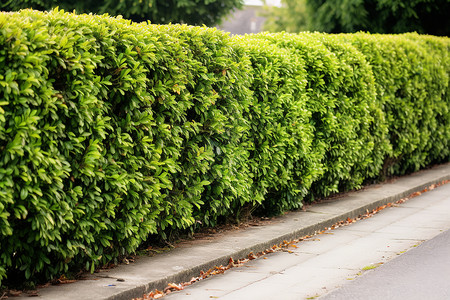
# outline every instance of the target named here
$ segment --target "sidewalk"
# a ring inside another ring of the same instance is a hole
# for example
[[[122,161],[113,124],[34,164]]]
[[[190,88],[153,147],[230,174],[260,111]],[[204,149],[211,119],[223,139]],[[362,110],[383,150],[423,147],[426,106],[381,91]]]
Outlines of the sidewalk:
[[[396,201],[433,184],[450,179],[450,164],[445,164],[437,167],[400,178],[391,183],[375,185],[363,190],[346,194],[345,197],[327,201],[310,207],[306,211],[292,212],[278,218],[269,225],[254,227],[228,232],[219,236],[181,245],[169,252],[152,257],[141,257],[136,262],[129,265],[123,265],[111,270],[91,275],[88,279],[69,284],[53,286],[39,290],[39,298],[44,299],[120,299],[129,300],[134,297],[142,297],[143,293],[156,289],[162,290],[171,282],[177,283],[189,281],[193,277],[198,276],[201,270],[207,270],[215,266],[227,265],[231,256],[234,260],[247,257],[250,252],[256,253],[267,249],[285,240],[289,240],[312,234],[347,218],[353,218],[385,204]],[[14,299],[26,299],[23,297]]]
[[[336,299],[349,300],[372,299],[370,300],[390,299],[395,300],[450,299],[450,287],[447,283],[449,267],[441,266],[448,261],[448,247],[434,243],[431,249],[413,261],[401,258],[417,249],[445,231],[450,231],[450,184],[444,184],[400,203],[387,206],[374,215],[333,229],[324,231],[295,243],[291,243],[281,251],[277,251],[252,260],[228,271],[187,286],[183,290],[171,293],[163,300],[208,300],[212,299],[231,300],[270,300],[275,299],[292,300],[327,299],[326,295],[338,289],[346,290],[352,283],[365,282],[353,295],[341,296],[339,291]],[[376,283],[371,275],[387,267],[388,269],[382,276],[383,284]],[[404,262],[396,268],[388,268],[399,259]],[[439,244],[450,244],[450,238]],[[409,292],[401,295],[401,290]]]

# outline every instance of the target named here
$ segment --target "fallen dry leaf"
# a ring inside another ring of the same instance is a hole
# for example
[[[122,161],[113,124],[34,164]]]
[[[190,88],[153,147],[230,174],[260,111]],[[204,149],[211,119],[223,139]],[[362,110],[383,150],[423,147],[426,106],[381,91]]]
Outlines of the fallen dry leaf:
[[[176,290],[181,291],[179,290],[183,290],[183,286],[175,284],[176,283],[169,283],[168,286],[170,286],[170,287],[175,289]]]
[[[10,290],[7,292],[7,296],[16,297],[20,296],[22,293],[22,291],[16,290],[12,289],[14,290]]]
[[[27,291],[28,297],[35,297],[39,296],[38,293],[38,291],[36,290],[30,290],[32,291]]]

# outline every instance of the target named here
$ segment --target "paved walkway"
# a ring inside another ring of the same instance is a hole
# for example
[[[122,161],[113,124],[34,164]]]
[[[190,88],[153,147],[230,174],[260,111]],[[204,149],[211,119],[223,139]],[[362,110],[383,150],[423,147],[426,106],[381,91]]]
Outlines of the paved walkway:
[[[290,252],[276,252],[250,262],[239,268],[234,268],[223,274],[212,277],[190,286],[182,291],[170,294],[164,299],[171,300],[205,299],[217,298],[227,300],[245,299],[249,300],[272,299],[311,299],[324,295],[339,287],[343,286],[322,299],[356,299],[396,299],[449,299],[450,289],[450,231],[424,244],[422,242],[433,238],[450,229],[450,184],[446,184],[395,207],[386,208],[372,217],[312,237],[288,248]],[[418,255],[415,250],[421,250]]]
[[[349,193],[344,197],[312,206],[305,212],[292,212],[277,219],[269,225],[257,227],[251,227],[244,230],[231,231],[226,234],[178,247],[169,252],[152,257],[142,257],[132,264],[120,266],[109,271],[94,274],[87,279],[75,283],[49,287],[39,290],[39,299],[123,299],[129,300],[134,297],[141,297],[143,293],[156,289],[164,289],[168,283],[188,282],[193,276],[198,276],[201,270],[207,270],[215,266],[227,265],[231,256],[234,260],[246,257],[251,252],[257,253],[283,241],[293,239],[314,233],[348,218],[353,218],[387,203],[394,202],[430,185],[450,179],[450,164],[447,164],[400,178],[390,183],[375,185],[361,191]],[[347,250],[340,250],[342,254],[346,252],[354,253],[355,261],[349,270],[340,271],[336,267],[336,273],[351,276],[357,268],[366,262],[355,255],[360,251],[364,251],[363,245],[367,243],[371,244],[382,235],[389,235],[394,233],[385,234],[373,232],[371,236],[367,237],[368,232],[361,229],[350,234],[358,240],[356,246],[348,245]],[[316,256],[320,250],[320,243],[309,241],[310,249],[303,254],[293,255],[286,253],[290,259],[305,260]],[[428,237],[420,236],[395,242],[395,237],[391,236],[393,239],[392,246],[396,246],[395,251],[402,251],[411,246],[410,242],[417,243]],[[406,220],[409,216],[405,212],[420,212],[423,208],[406,208],[411,199],[398,210],[394,209],[390,210],[393,218],[399,214]],[[425,228],[421,229],[413,222],[406,232],[427,232]],[[343,237],[336,243],[350,242]],[[313,260],[309,260],[309,268],[314,268]],[[340,237],[340,233],[336,231],[331,236]],[[226,273],[233,272],[243,268],[235,268]],[[276,294],[264,299],[278,298]],[[255,263],[264,262],[264,259],[257,259]],[[321,234],[321,240],[329,235]],[[400,231],[402,225],[394,227]],[[309,275],[299,275],[306,279]],[[332,254],[329,263],[333,263]],[[348,227],[359,225],[355,223]],[[327,267],[323,261],[323,268]],[[373,263],[380,262],[374,259]]]

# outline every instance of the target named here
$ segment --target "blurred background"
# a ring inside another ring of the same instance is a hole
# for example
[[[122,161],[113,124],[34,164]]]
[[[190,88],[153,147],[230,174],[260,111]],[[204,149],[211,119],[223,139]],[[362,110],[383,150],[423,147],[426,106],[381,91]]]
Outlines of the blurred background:
[[[119,15],[137,22],[146,21],[156,24],[179,23],[217,27],[232,34],[256,33],[261,31],[284,32],[316,31],[332,33],[364,31],[374,33],[399,33],[416,31],[417,33],[448,36],[450,31],[450,0],[100,0],[96,1],[64,0],[0,0],[0,10],[7,11],[13,11],[25,8],[32,8],[40,10],[47,10],[58,7],[67,11],[75,11],[79,13],[93,13],[102,14],[107,13],[113,16]]]
[[[395,33],[414,32],[444,36],[448,36],[450,31],[450,0],[444,0],[274,0],[270,1],[246,0],[242,8],[234,9],[230,16],[218,27],[232,34],[257,33],[263,31],[277,32],[282,31],[292,32],[315,31],[333,33],[367,31],[373,33]]]
[[[232,34],[236,34],[257,33],[268,29],[267,22],[268,17],[274,12],[273,8],[277,9],[281,7],[281,0],[266,0],[265,2],[261,0],[245,0],[242,9],[234,9],[230,15],[226,17],[222,24],[216,26],[220,29]]]

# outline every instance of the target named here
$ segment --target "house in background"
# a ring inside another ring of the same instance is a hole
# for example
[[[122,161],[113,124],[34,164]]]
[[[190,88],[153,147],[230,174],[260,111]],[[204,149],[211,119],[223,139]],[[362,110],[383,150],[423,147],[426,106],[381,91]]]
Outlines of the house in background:
[[[248,33],[257,33],[262,31],[264,22],[266,18],[262,16],[263,6],[264,5],[263,1],[257,0],[245,0],[243,9],[234,11],[227,19],[225,19],[221,25],[217,26],[217,28],[229,33],[233,34],[242,35]],[[279,6],[281,0],[266,0],[267,5],[274,5]]]

